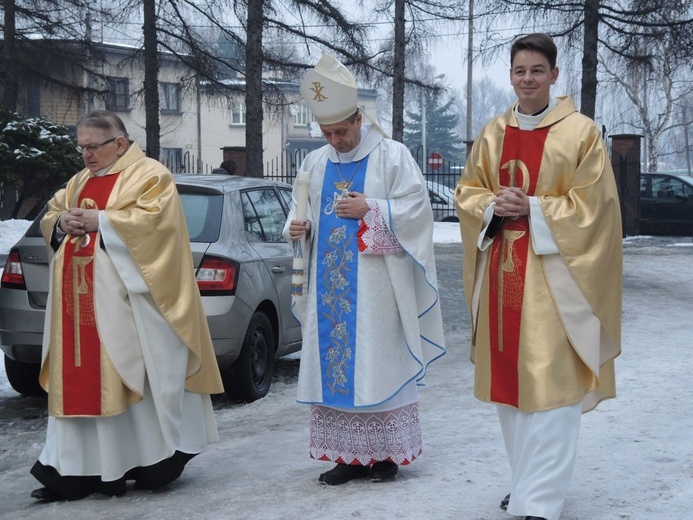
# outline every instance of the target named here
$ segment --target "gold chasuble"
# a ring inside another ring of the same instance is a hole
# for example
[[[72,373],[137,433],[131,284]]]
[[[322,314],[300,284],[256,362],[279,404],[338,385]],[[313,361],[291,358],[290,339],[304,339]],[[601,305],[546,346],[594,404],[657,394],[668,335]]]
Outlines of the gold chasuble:
[[[613,359],[620,353],[620,325],[622,273],[620,208],[615,182],[602,136],[593,121],[579,114],[570,98],[559,98],[557,106],[549,112],[534,130],[520,130],[513,109],[488,123],[474,144],[455,194],[464,248],[464,284],[467,303],[472,312],[472,360],[475,364],[475,395],[479,400],[512,406],[524,412],[544,411],[581,402],[586,412],[601,400],[615,395]],[[490,246],[479,248],[479,239],[489,220],[487,209],[501,186],[519,186],[529,197],[535,197],[558,253],[536,254],[531,216],[504,219]]]
[[[77,207],[99,209],[127,249],[156,307],[189,351],[186,390],[202,394],[222,393],[223,388],[195,275],[185,219],[172,175],[161,163],[146,157],[137,144],[132,143],[124,155],[102,176],[96,177],[87,169],[78,173],[49,202],[49,208],[41,223],[42,233],[49,247],[59,217],[68,209]],[[49,395],[49,413],[53,416],[109,416],[122,413],[128,405],[143,398],[118,372],[108,352],[117,350],[120,365],[130,370],[142,355],[137,335],[123,347],[118,338],[99,336],[99,321],[113,316],[115,307],[122,316],[132,315],[129,296],[108,255],[108,245],[104,250],[99,231],[79,237],[67,234],[52,257],[52,281],[44,341],[43,361],[39,381]],[[112,281],[100,282],[99,273],[113,273],[103,279]],[[106,303],[95,309],[99,301]]]

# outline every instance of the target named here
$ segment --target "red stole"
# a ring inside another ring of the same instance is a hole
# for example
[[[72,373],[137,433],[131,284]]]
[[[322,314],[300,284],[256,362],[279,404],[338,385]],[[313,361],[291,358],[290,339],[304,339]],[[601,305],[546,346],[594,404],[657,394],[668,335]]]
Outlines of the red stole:
[[[514,219],[506,219],[493,241],[489,271],[489,310],[491,373],[491,401],[518,407],[519,389],[518,366],[523,298],[528,251],[530,246],[530,232],[528,215]],[[534,195],[549,127],[528,131],[508,126],[505,132],[499,172],[499,182],[501,186],[521,188],[529,196]]]
[[[63,309],[62,323],[63,327],[62,347],[63,351],[63,415],[82,415],[97,416],[101,415],[101,342],[98,334],[94,304],[94,250],[101,245],[98,231],[79,236],[69,235],[63,241],[64,253],[62,293]],[[118,174],[89,178],[80,194],[78,203],[80,208],[89,209],[105,208]]]

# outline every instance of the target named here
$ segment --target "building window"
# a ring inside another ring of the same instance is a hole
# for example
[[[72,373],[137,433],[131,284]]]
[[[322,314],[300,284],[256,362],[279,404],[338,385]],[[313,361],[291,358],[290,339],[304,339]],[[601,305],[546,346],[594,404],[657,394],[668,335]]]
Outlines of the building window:
[[[160,83],[160,110],[162,114],[181,114],[181,88],[180,84],[163,82],[164,83]]]
[[[245,125],[246,121],[246,108],[244,103],[240,101],[232,102],[231,111],[231,125]]]
[[[30,81],[27,85],[27,115],[30,117],[41,117],[41,91],[40,84],[36,81]]]
[[[309,122],[308,108],[305,103],[301,103],[294,106],[294,126],[307,126]]]
[[[109,77],[105,80],[107,81],[108,92],[106,100],[106,109],[113,111],[127,111],[130,109],[129,104],[129,79],[121,77]]]

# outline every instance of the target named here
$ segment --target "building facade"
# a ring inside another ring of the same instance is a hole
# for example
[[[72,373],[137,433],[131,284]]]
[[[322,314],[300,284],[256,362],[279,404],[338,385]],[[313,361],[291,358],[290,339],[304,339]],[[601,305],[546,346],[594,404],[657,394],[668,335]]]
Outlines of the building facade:
[[[65,59],[55,60],[56,52],[41,53],[39,44],[23,50],[25,59],[32,60],[33,69],[42,73],[24,74],[20,79],[18,110],[21,115],[43,117],[72,129],[81,116],[93,109],[106,109],[114,111],[122,118],[133,140],[146,150],[144,87],[144,61],[141,48],[99,42],[88,47],[83,42],[42,40],[46,45],[61,47],[59,54]],[[232,158],[238,163],[237,174],[245,174],[245,126],[246,120],[244,82],[241,77],[221,82],[229,88],[212,88],[196,80],[194,72],[171,53],[159,53],[160,151],[160,160],[174,172],[209,173],[225,159]],[[269,78],[264,79],[263,148],[264,175],[290,181],[308,152],[323,145],[325,141],[307,106],[300,97],[298,84]],[[362,89],[359,94],[359,105],[375,119],[377,95],[373,89]]]

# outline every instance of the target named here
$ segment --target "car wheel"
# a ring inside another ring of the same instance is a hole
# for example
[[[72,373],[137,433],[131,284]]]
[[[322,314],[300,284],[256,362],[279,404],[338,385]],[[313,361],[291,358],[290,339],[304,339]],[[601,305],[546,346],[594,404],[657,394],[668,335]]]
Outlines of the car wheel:
[[[225,390],[231,399],[238,402],[252,402],[265,396],[270,388],[273,373],[275,350],[275,342],[274,333],[269,318],[262,312],[256,312],[252,317],[245,335],[240,355],[232,367],[226,374],[222,373]]]
[[[26,396],[41,396],[46,394],[39,382],[40,364],[19,362],[12,359],[5,355],[4,359],[6,375],[9,382],[13,389],[19,393]]]

